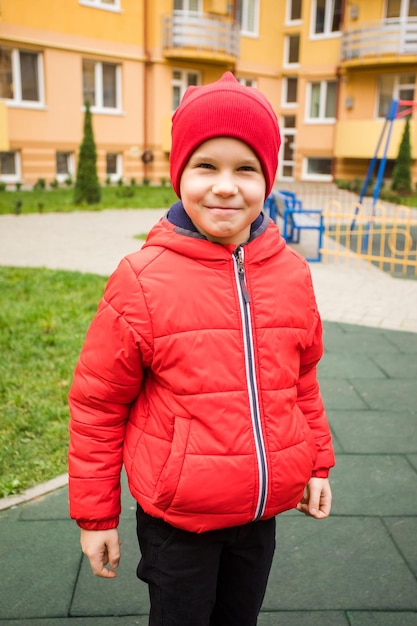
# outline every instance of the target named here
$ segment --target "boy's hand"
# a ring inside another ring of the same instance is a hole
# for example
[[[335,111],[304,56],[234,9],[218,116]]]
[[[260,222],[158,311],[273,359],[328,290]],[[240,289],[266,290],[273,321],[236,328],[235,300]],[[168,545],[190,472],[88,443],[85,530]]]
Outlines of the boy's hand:
[[[322,519],[328,517],[330,513],[332,497],[329,480],[326,478],[318,478],[312,477],[307,485],[302,499],[297,506],[297,510],[307,515],[318,519]]]
[[[115,527],[114,529],[93,531],[89,530],[81,529],[81,535],[80,540],[83,553],[88,557],[90,565],[94,575],[101,577],[114,578],[118,574],[113,570],[118,567],[120,559],[120,544],[118,531]],[[104,567],[108,564],[111,569]]]

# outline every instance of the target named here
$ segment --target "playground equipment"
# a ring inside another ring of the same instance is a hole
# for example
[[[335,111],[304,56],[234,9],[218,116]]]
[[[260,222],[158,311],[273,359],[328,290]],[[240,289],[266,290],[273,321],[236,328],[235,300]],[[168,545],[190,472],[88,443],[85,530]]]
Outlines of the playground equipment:
[[[388,149],[391,137],[394,120],[406,117],[414,112],[417,108],[417,101],[393,99],[390,104],[379,139],[378,140],[375,152],[370,162],[364,182],[360,192],[358,207],[361,206],[377,162],[379,152],[385,136],[385,143],[382,158],[380,159],[376,181],[373,191],[372,202],[372,215],[375,215],[377,202],[379,197],[386,165]],[[368,242],[369,232],[371,228],[371,221],[369,221],[365,235],[363,239],[362,246],[363,251],[367,248]],[[351,230],[354,229],[359,208],[355,210],[355,216],[351,224]]]
[[[406,117],[412,113],[417,109],[417,101],[401,100],[392,99],[377,145],[374,155],[371,160],[359,197],[359,203],[361,204],[365,195],[378,158],[379,151],[385,135],[386,135],[385,144],[383,154],[379,164],[377,177],[373,192],[373,196],[372,207],[374,208],[379,197],[386,165],[388,149],[391,137],[394,120]]]

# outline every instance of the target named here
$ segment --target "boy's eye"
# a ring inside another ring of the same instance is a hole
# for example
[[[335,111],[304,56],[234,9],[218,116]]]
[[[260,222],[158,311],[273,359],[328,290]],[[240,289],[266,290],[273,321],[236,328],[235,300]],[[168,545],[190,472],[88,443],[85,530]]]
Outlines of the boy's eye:
[[[199,168],[206,169],[215,169],[213,165],[209,163],[205,162],[201,162],[197,164],[198,169]]]
[[[250,165],[244,165],[240,167],[239,166],[239,171],[255,171],[255,167]]]

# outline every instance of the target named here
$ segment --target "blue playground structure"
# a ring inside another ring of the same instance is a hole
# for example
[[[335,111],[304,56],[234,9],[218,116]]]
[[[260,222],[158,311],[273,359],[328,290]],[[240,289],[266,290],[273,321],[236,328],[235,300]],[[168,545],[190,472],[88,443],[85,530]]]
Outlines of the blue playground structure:
[[[417,107],[417,101],[399,100],[391,100],[391,102],[377,145],[374,155],[370,162],[366,176],[359,197],[359,203],[361,204],[365,195],[371,178],[374,171],[381,145],[386,134],[384,150],[383,155],[380,161],[376,181],[373,192],[373,198],[372,207],[374,208],[379,197],[386,165],[388,148],[390,142],[393,124],[395,120],[406,117],[412,113]]]

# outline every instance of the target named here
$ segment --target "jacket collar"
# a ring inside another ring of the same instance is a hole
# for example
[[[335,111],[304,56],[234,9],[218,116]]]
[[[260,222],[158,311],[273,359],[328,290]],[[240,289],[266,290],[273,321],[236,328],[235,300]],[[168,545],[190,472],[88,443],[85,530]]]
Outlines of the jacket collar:
[[[178,228],[175,229],[184,234],[189,234],[189,236],[205,239],[207,238],[199,232],[185,210],[182,201],[178,201],[170,207],[166,215],[166,219]],[[249,241],[258,236],[266,229],[268,221],[262,211],[251,225]]]

